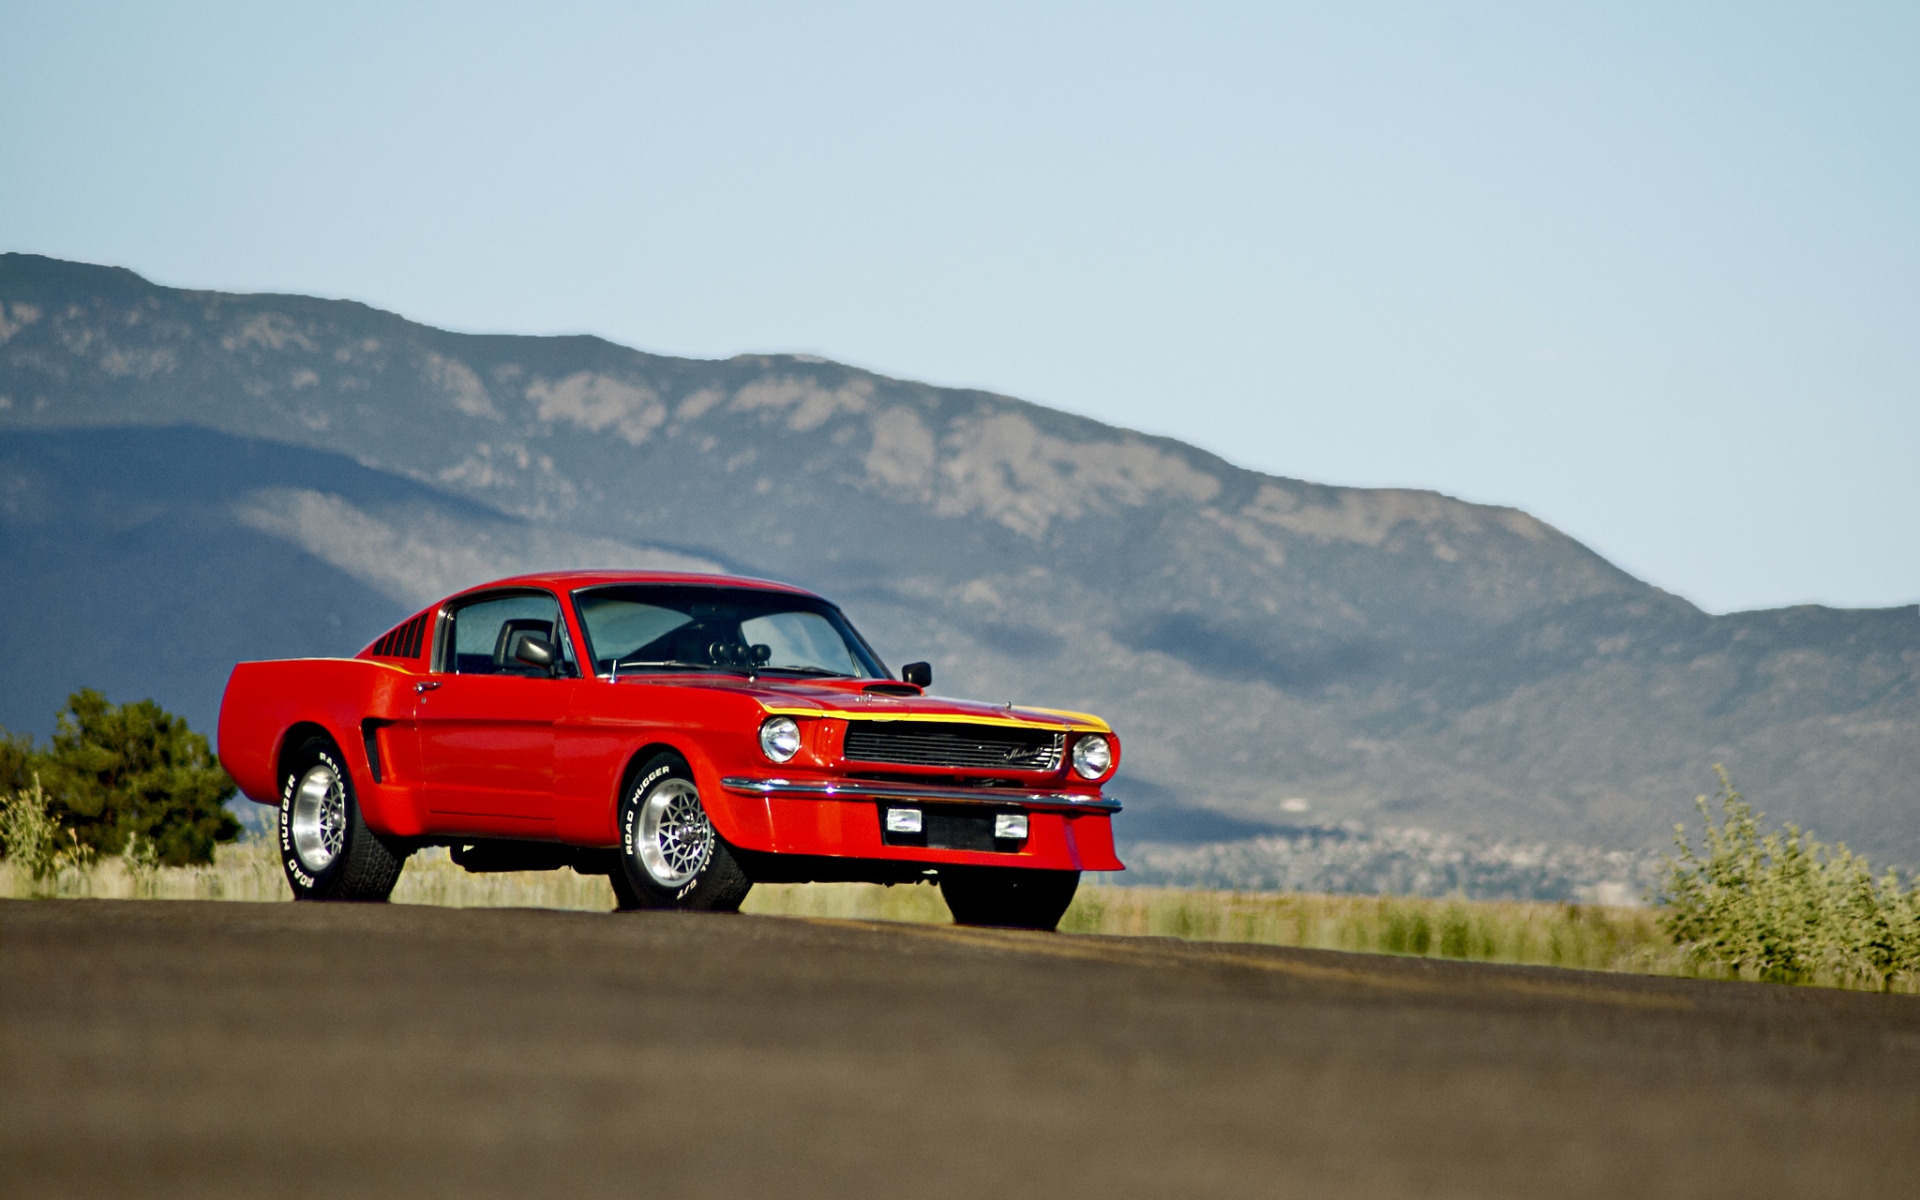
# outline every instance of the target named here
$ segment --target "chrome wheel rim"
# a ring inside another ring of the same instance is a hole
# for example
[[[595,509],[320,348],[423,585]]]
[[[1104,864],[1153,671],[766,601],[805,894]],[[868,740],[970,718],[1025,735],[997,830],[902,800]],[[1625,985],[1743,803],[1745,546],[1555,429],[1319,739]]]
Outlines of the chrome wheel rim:
[[[711,859],[715,835],[692,782],[680,779],[668,779],[652,790],[643,803],[637,849],[642,866],[652,880],[663,887],[676,888],[693,880]]]
[[[346,827],[346,799],[344,784],[331,768],[323,764],[310,768],[301,778],[294,791],[289,817],[294,851],[302,866],[315,873],[322,871],[338,857],[344,846]]]

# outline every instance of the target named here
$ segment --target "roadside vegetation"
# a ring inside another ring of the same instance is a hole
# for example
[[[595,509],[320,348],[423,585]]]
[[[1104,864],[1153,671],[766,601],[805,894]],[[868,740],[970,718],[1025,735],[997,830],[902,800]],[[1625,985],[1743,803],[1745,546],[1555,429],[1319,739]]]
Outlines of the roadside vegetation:
[[[1717,820],[1706,796],[1696,800],[1706,828],[1697,851],[1680,826],[1656,905],[1646,907],[1114,886],[1088,881],[1060,925],[1065,933],[1163,937],[1645,973],[1920,992],[1920,891],[1890,871],[1878,877],[1845,846],[1827,846],[1790,824],[1769,832],[1722,770]],[[240,826],[219,806],[232,791],[200,736],[150,702],[120,708],[86,691],[74,696],[52,744],[43,751],[16,737],[0,740],[0,819],[0,896],[281,901],[291,898],[272,844],[262,837],[234,843]],[[393,902],[459,907],[506,906],[607,911],[614,903],[607,880],[564,871],[470,875],[437,848],[413,855],[393,895]],[[949,923],[947,908],[933,887],[816,884],[756,886],[743,911],[797,917]]]
[[[1790,823],[1768,832],[1722,767],[1715,766],[1721,782],[1717,823],[1705,795],[1695,801],[1704,825],[1702,847],[1696,852],[1683,825],[1675,828],[1677,854],[1669,859],[1658,915],[1663,932],[1694,968],[1777,982],[1914,990],[1920,971],[1920,890],[1890,869],[1876,879],[1868,862],[1842,844],[1828,846]]]
[[[1662,973],[1680,972],[1687,964],[1661,931],[1656,910],[1555,904],[1236,892],[1084,885],[1061,925],[1062,932],[1179,938]],[[284,901],[291,898],[271,842],[260,838],[220,848],[215,864],[182,868],[158,868],[123,856],[71,864],[39,879],[10,862],[0,864],[0,896]],[[607,881],[567,871],[471,874],[454,864],[442,849],[427,849],[412,856],[392,897],[394,902],[460,907],[514,906],[606,911],[614,906]],[[937,889],[929,886],[811,884],[756,886],[742,911],[767,915],[945,924],[951,919]]]
[[[0,798],[7,801],[0,819],[0,854],[38,879],[107,858],[124,857],[145,867],[211,865],[216,846],[236,840],[241,828],[225,805],[237,792],[202,735],[149,699],[117,706],[89,688],[71,695],[49,744],[37,747],[31,738],[0,729]]]
[[[1776,978],[1785,981],[1920,993],[1920,978],[1911,970],[1877,978],[1859,974],[1768,975],[1753,969],[1737,970],[1672,939],[1668,926],[1674,914],[1663,908],[1147,888],[1084,885],[1060,927],[1066,933],[1167,937],[1708,978]],[[220,847],[213,865],[164,868],[123,855],[64,865],[38,879],[14,860],[0,862],[0,896],[287,901],[290,897],[270,840],[258,839]],[[607,912],[614,902],[606,880],[565,871],[489,874],[468,874],[437,848],[414,855],[394,892],[393,902],[454,907],[530,907]],[[950,918],[937,890],[928,886],[758,885],[743,910],[765,915],[946,924]]]

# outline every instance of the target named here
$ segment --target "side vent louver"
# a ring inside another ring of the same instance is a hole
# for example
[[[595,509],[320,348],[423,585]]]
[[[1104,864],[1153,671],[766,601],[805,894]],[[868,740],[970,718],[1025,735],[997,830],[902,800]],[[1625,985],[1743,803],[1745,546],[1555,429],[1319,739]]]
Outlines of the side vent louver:
[[[403,658],[418,658],[422,644],[428,615],[423,613],[388,632],[375,642],[371,652],[376,657]]]

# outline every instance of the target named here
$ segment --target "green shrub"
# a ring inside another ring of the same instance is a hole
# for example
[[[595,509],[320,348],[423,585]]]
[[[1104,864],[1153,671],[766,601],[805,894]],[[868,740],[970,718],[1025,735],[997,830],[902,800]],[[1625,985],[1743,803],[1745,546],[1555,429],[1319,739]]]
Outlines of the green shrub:
[[[1866,860],[1842,845],[1827,846],[1792,824],[1770,833],[1718,765],[1722,819],[1716,824],[1704,795],[1695,800],[1705,825],[1702,852],[1696,855],[1682,824],[1674,830],[1678,854],[1666,859],[1662,927],[1697,965],[1779,982],[1876,982],[1885,988],[1901,973],[1920,971],[1920,891],[1903,887],[1897,873],[1890,870],[1876,881]]]
[[[1432,929],[1427,910],[1429,906],[1418,904],[1395,904],[1389,901],[1382,905],[1387,911],[1385,948],[1391,952],[1425,956],[1432,946]]]
[[[10,796],[25,791],[33,784],[35,772],[32,739],[26,735],[14,735],[0,728],[0,797]]]
[[[29,784],[0,797],[0,844],[9,859],[37,884],[53,878],[69,867],[87,867],[95,856],[76,841],[71,831],[63,828],[49,812],[47,799],[38,777],[34,775]]]
[[[60,827],[48,814],[44,793],[36,777],[30,787],[10,789],[4,800],[4,810],[0,812],[0,845],[9,860],[38,880],[47,878],[55,870],[55,855]]]
[[[211,863],[215,844],[235,840],[240,826],[224,805],[235,793],[234,785],[212,755],[207,739],[150,700],[115,706],[97,692],[87,689],[74,693],[58,719],[58,730],[46,750],[34,748],[29,740],[0,732],[0,784],[17,799],[27,793],[22,777],[31,774],[44,784],[44,809],[71,847],[93,855],[118,856],[132,846],[140,860],[171,866]],[[6,853],[16,853],[7,839]]]

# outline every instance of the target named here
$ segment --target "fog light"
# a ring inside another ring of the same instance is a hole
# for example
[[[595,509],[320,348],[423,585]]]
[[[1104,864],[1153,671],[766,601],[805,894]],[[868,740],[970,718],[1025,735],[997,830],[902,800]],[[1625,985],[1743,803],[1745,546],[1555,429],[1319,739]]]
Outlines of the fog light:
[[[913,808],[887,808],[886,813],[886,830],[891,833],[918,834],[923,830],[923,819],[921,810]]]
[[[994,832],[995,839],[1024,840],[1029,836],[1029,817],[1024,814],[1002,814],[995,815]]]

